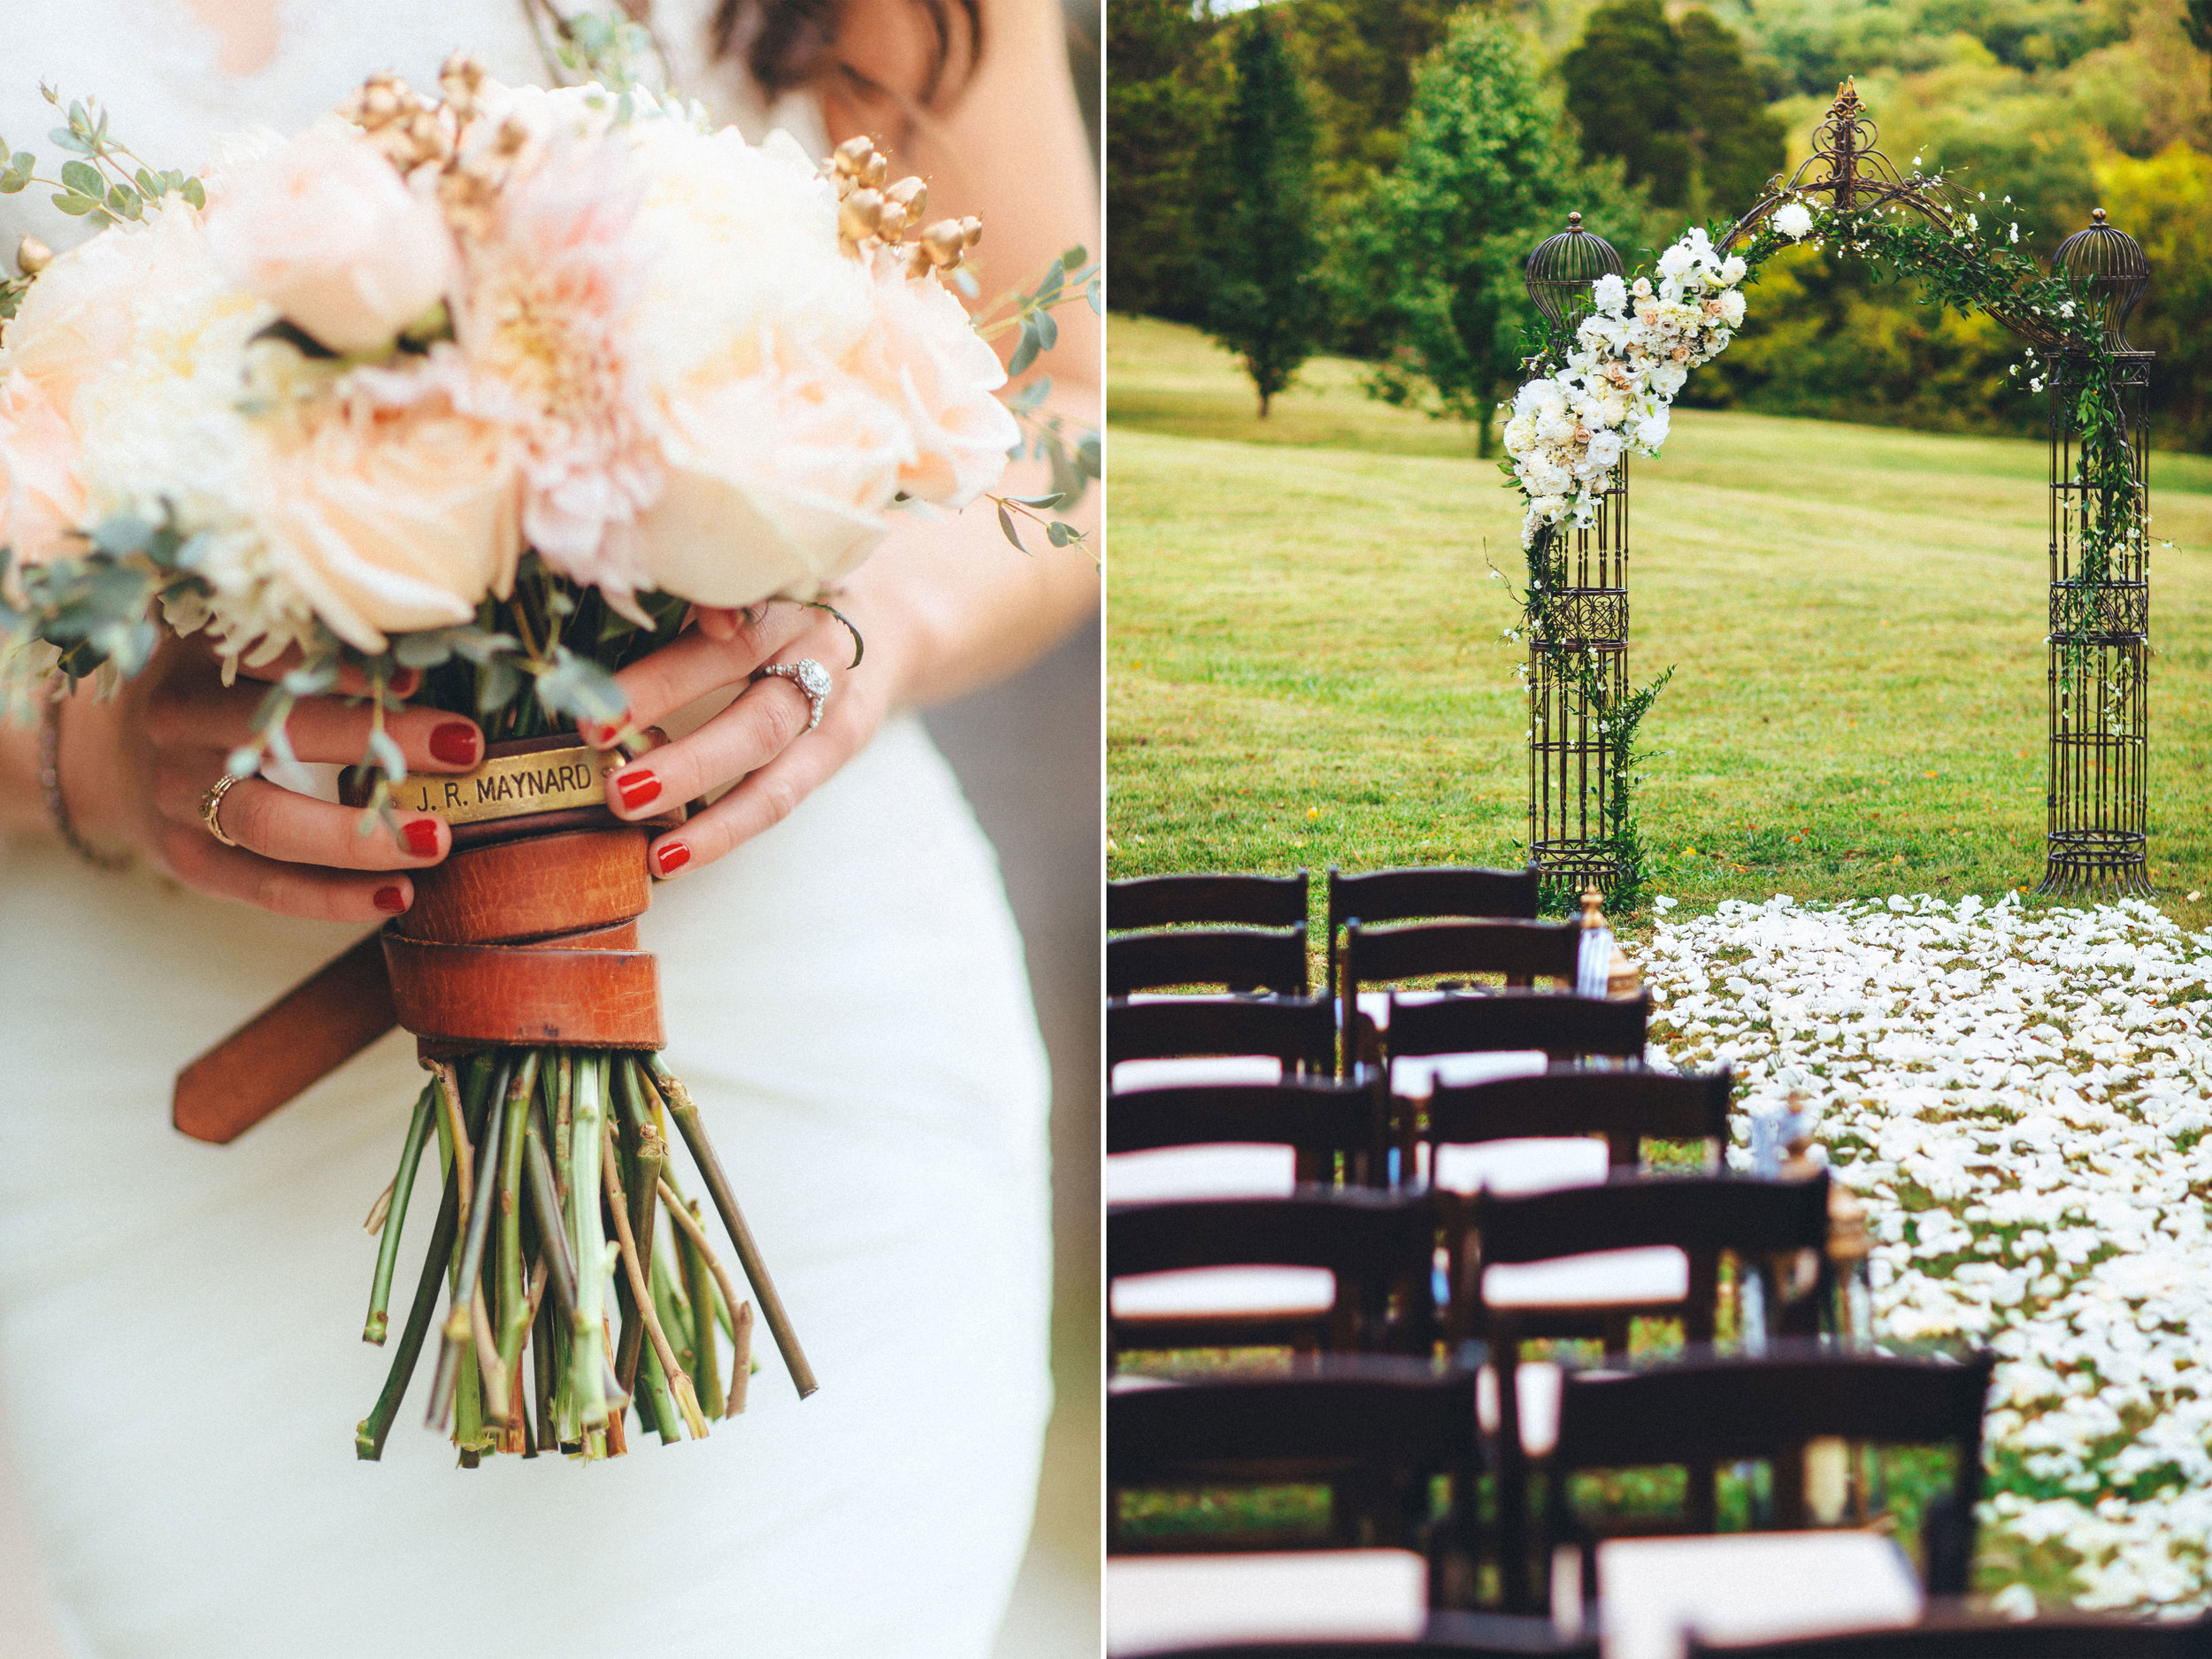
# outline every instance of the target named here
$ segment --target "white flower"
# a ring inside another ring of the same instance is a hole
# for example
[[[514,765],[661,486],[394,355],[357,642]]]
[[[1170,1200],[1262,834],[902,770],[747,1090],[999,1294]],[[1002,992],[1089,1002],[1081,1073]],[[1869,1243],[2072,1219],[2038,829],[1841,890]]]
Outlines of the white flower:
[[[1741,281],[1747,272],[1747,264],[1740,256],[1730,255],[1722,264],[1719,270],[1720,280],[1724,284],[1732,286]]]
[[[1792,241],[1801,241],[1809,234],[1814,227],[1810,210],[1800,202],[1790,202],[1775,211],[1770,220],[1777,232]]]
[[[1617,317],[1626,308],[1627,290],[1621,275],[1608,273],[1598,278],[1592,289],[1592,300],[1599,312]]]
[[[1746,301],[1740,290],[1730,289],[1721,295],[1719,300],[1721,318],[1731,330],[1741,325],[1746,311]]]

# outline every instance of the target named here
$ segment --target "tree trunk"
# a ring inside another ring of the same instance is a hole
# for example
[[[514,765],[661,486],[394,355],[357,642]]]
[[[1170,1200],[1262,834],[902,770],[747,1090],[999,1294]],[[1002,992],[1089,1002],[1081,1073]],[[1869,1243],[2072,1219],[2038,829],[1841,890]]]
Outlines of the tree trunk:
[[[1263,420],[1268,417],[1271,401],[1271,395],[1263,388],[1258,393],[1258,417]]]
[[[1478,419],[1478,458],[1486,460],[1491,457],[1493,448],[1493,424],[1494,418],[1494,411],[1486,409]]]

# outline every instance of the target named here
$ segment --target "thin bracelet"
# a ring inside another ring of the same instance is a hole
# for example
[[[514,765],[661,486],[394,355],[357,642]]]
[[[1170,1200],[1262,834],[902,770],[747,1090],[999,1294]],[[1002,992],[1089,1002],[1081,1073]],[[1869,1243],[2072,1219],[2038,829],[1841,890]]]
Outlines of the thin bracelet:
[[[67,677],[58,672],[48,681],[48,695],[42,714],[40,742],[40,780],[50,820],[59,839],[84,862],[103,872],[119,872],[131,867],[129,854],[104,852],[91,846],[76,831],[67,809],[61,786],[59,764],[61,710],[69,695]]]

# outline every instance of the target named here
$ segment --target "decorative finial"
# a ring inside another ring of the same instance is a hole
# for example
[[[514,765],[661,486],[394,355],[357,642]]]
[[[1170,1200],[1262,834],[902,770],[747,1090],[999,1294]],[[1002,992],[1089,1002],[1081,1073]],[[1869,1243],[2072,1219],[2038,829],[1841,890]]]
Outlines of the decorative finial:
[[[1578,211],[1571,211],[1568,217],[1568,229],[1570,233],[1583,233],[1582,216]],[[2102,210],[2099,210],[2100,217]]]
[[[2093,222],[2099,225],[2105,224],[2107,218],[2106,211],[2101,207],[2093,208],[2091,216]]]

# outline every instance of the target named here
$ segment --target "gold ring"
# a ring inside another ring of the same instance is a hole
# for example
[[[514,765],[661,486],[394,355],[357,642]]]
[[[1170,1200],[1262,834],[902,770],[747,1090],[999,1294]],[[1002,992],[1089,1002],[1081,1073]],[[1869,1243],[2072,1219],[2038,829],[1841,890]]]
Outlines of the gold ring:
[[[219,823],[219,809],[227,792],[242,780],[226,770],[204,795],[199,804],[199,814],[210,833],[226,847],[236,848],[240,845],[225,832]]]

